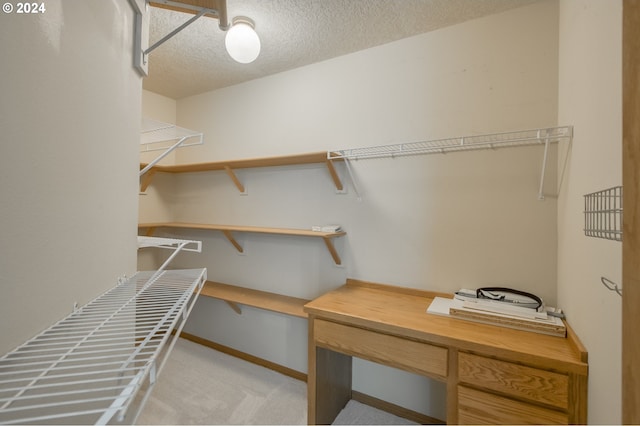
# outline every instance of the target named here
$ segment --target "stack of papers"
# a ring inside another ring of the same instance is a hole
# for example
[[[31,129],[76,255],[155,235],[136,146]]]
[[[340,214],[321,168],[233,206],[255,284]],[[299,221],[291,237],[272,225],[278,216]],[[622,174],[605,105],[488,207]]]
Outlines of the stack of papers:
[[[562,337],[566,337],[566,327],[561,318],[547,314],[546,311],[538,312],[532,309],[513,306],[495,306],[496,302],[479,299],[475,301],[436,297],[427,310],[428,313],[444,315],[471,321],[488,324]]]
[[[339,225],[326,225],[322,226],[312,226],[312,231],[319,232],[325,232],[330,233],[341,232],[342,230],[341,226]]]

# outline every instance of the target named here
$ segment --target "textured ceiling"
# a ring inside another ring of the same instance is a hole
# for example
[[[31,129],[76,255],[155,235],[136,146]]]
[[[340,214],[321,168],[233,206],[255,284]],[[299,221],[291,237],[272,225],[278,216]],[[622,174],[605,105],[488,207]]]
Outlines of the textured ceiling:
[[[213,18],[200,18],[150,54],[149,61],[149,76],[144,79],[144,89],[176,99],[216,89],[321,61],[480,17],[533,3],[539,0],[226,0],[229,20],[236,16],[247,16],[254,20],[263,47],[257,60],[249,64],[237,64],[227,54],[224,47],[224,32],[219,29],[217,20]],[[151,7],[150,43],[154,43],[193,16],[178,12]]]

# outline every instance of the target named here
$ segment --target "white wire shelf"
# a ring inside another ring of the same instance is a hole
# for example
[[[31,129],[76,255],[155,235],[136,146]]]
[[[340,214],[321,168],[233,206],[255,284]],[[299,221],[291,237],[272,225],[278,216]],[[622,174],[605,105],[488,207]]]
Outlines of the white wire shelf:
[[[158,269],[157,271],[161,271],[165,270],[175,257],[182,251],[194,252],[201,253],[202,247],[202,242],[200,241],[169,238],[146,236],[138,236],[138,249],[153,247],[167,249],[174,251],[170,255]]]
[[[148,164],[139,172],[139,176],[141,177],[156,164],[173,151],[178,148],[189,146],[203,144],[203,134],[171,124],[160,122],[143,117],[141,127],[141,139],[140,143],[142,152],[153,151],[163,151],[152,161]]]
[[[178,249],[183,251],[196,252],[200,253],[202,250],[202,243],[201,241],[170,238],[146,236],[138,236],[138,248],[149,248],[153,247],[174,250]]]
[[[170,124],[146,118],[142,118],[140,143],[142,152],[160,150],[165,150],[171,147],[175,141],[186,138],[180,147],[203,144],[203,134],[198,132]]]
[[[133,423],[147,398],[206,280],[206,269],[139,272],[12,351],[0,358],[0,424],[82,424]]]
[[[573,126],[568,126],[546,128],[471,136],[405,143],[358,148],[332,150],[328,152],[327,159],[349,159],[376,158],[428,154],[440,154],[452,152],[532,145],[543,145],[571,139],[573,135]]]

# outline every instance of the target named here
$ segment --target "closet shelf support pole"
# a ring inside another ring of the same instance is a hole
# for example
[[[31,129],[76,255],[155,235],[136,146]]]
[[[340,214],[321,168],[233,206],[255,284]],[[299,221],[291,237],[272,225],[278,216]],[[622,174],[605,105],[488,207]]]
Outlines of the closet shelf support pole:
[[[181,25],[159,40],[143,52],[145,57],[144,61],[146,64],[146,57],[154,50],[177,34],[191,24],[201,17],[208,13],[210,11],[207,9],[201,9],[197,14],[187,21]]]
[[[156,158],[148,164],[139,172],[139,176],[141,177],[154,166],[165,157],[179,147],[185,140],[189,138],[189,136],[185,136]]]
[[[353,186],[354,192],[356,196],[358,201],[362,201],[362,199],[354,174],[352,170],[350,161],[352,161],[348,158],[345,158],[344,160],[346,168],[352,184]]]
[[[135,15],[135,23],[134,66],[142,76],[148,76],[148,56],[151,52],[201,17],[207,15],[215,16],[220,21],[218,25],[221,31],[226,31],[230,28],[228,20],[226,5],[226,0],[219,0],[217,3],[217,9],[204,8],[187,2],[183,2],[168,0],[129,0],[134,9]],[[149,27],[149,16],[148,9],[150,3],[154,3],[154,6],[168,8],[193,13],[196,15],[149,47],[145,49],[148,45]],[[143,9],[140,3],[145,4]]]
[[[541,174],[539,190],[538,196],[538,200],[542,201],[545,199],[544,194],[544,184],[546,167],[548,156],[548,151],[550,142],[548,133],[545,140],[544,154],[543,158]]]

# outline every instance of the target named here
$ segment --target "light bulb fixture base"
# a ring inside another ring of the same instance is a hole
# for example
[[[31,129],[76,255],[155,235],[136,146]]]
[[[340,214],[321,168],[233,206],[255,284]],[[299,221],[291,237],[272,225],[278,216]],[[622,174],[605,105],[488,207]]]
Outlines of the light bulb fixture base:
[[[227,32],[225,39],[225,47],[230,56],[237,62],[245,64],[253,62],[259,55],[261,46],[259,37],[254,29],[255,25],[254,21],[247,17],[241,16],[233,18],[231,27]]]

